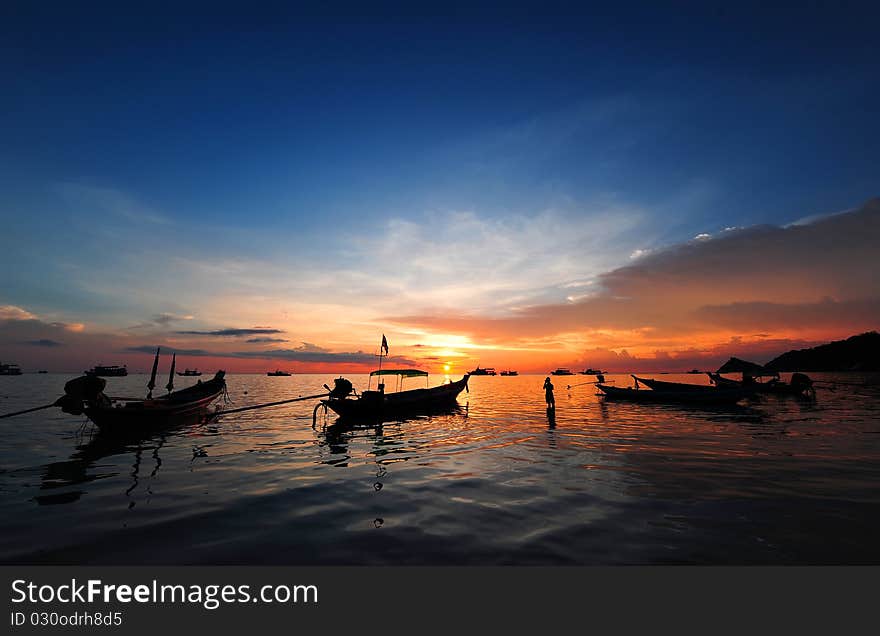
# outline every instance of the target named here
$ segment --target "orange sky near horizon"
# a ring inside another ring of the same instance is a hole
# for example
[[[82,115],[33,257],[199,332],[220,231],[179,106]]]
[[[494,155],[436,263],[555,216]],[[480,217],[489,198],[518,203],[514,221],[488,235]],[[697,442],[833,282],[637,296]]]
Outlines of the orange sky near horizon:
[[[712,369],[732,355],[764,363],[783,352],[877,329],[880,324],[880,288],[876,275],[880,240],[880,200],[874,200],[858,209],[783,227],[760,226],[734,229],[630,257],[624,265],[574,279],[568,270],[544,289],[519,290],[516,269],[501,276],[487,265],[483,274],[450,258],[444,260],[452,271],[441,280],[435,272],[442,256],[436,255],[412,280],[362,272],[335,272],[332,278],[316,281],[308,291],[285,291],[282,276],[265,278],[239,292],[208,293],[198,304],[200,311],[174,313],[159,306],[146,320],[124,319],[103,322],[63,309],[39,313],[27,307],[0,304],[0,361],[19,363],[24,369],[77,372],[98,363],[128,365],[133,371],[149,369],[157,344],[167,354],[178,351],[177,367],[261,373],[278,368],[300,373],[353,373],[373,370],[382,333],[391,345],[387,366],[417,366],[435,373],[459,374],[479,366],[544,374],[555,368],[601,368],[607,371],[684,371],[692,368]],[[327,302],[318,289],[334,289],[334,302]],[[505,299],[480,306],[486,294]],[[551,272],[540,272],[536,280],[553,279]],[[377,285],[364,289],[366,281],[375,280]],[[469,273],[458,283],[458,271]]]

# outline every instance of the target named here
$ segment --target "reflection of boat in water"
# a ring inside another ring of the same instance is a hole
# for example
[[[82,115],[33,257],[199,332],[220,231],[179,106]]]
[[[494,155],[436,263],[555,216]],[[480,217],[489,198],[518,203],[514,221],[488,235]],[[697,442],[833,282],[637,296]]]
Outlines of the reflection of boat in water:
[[[468,374],[474,376],[495,376],[496,372],[494,368],[481,368],[478,366]]]
[[[87,375],[105,377],[120,377],[129,375],[128,374],[126,365],[121,366],[113,365],[96,365],[91,369],[84,372]]]
[[[399,432],[398,426],[407,422],[452,416],[468,417],[467,405],[463,406],[456,402],[446,402],[424,410],[397,415],[393,424],[385,423],[381,420],[366,418],[361,419],[340,417],[331,423],[327,423],[317,431],[319,444],[328,448],[332,457],[322,462],[339,466],[345,466],[350,458],[349,443],[358,439],[373,439],[379,441],[384,437],[386,428]],[[388,450],[383,450],[382,445],[378,444],[374,451],[374,456],[379,457],[386,454]]]
[[[642,382],[648,385],[643,379],[632,376],[636,381],[636,387],[631,388],[615,387],[598,382],[597,386],[607,399],[614,400],[623,400],[639,402],[660,402],[706,404],[733,404],[747,397],[753,393],[741,388],[720,388],[712,386],[685,385],[655,381],[650,381],[658,389],[638,389],[638,383]]]
[[[351,382],[343,378],[337,378],[328,398],[320,401],[321,404],[338,414],[341,418],[367,420],[380,420],[427,412],[433,409],[453,404],[461,391],[466,390],[470,374],[465,374],[461,380],[429,388],[424,388],[385,393],[384,383],[380,383],[378,390],[363,391],[360,395],[350,396],[354,391]],[[380,376],[397,376],[399,388],[405,378],[416,377],[428,377],[427,372],[414,369],[400,369],[398,370],[381,370],[372,372],[369,377]]]
[[[201,376],[202,372],[197,369],[191,369],[187,368],[182,372],[178,372],[177,375],[180,376],[190,377]]]
[[[79,445],[67,461],[54,462],[45,466],[40,486],[41,493],[33,498],[38,505],[53,505],[73,503],[81,498],[87,492],[81,486],[104,479],[116,477],[122,473],[119,466],[110,467],[108,462],[102,461],[110,457],[131,455],[133,459],[132,467],[127,473],[132,480],[125,492],[129,496],[139,482],[141,464],[145,452],[149,453],[153,461],[153,467],[149,477],[157,476],[162,463],[158,453],[166,441],[164,436],[150,437],[137,436],[121,438],[117,436],[107,436],[100,433],[84,444]]]
[[[566,368],[558,368],[550,372],[551,375],[559,376],[568,375],[575,375],[570,369]]]
[[[518,372],[514,370],[506,370],[508,371],[503,371],[499,374],[502,376],[518,376]]]
[[[10,376],[15,375],[22,375],[22,371],[17,364],[0,364],[0,375]]]
[[[291,374],[292,373],[280,370],[275,370],[277,371],[273,371],[267,372],[267,376],[290,376]]]
[[[148,387],[149,393],[146,399],[124,398],[111,398],[103,393],[107,381],[93,375],[86,375],[67,382],[64,387],[65,393],[55,404],[70,414],[86,414],[105,434],[124,435],[177,425],[200,422],[205,418],[210,404],[222,395],[226,390],[225,371],[218,371],[212,379],[178,391],[172,391],[176,355],[172,362],[167,386],[168,394],[157,398],[152,397],[160,354],[157,350]]]

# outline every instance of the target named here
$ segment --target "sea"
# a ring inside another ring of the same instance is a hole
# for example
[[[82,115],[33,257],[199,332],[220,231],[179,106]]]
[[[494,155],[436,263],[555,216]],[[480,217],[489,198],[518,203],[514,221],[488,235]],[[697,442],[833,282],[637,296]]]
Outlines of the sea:
[[[0,420],[0,562],[7,564],[571,565],[664,564],[878,564],[880,554],[880,374],[809,374],[818,382],[815,399],[766,395],[728,407],[696,407],[604,401],[589,376],[554,376],[556,409],[549,413],[544,403],[543,375],[475,376],[455,407],[441,413],[371,426],[341,425],[314,400],[218,416],[207,422],[120,442],[103,438],[84,416],[70,416],[55,408]],[[225,409],[318,394],[334,375],[230,375]],[[30,374],[0,378],[0,414],[53,402],[73,374]],[[107,378],[109,395],[143,396],[147,376]],[[706,376],[668,374],[660,379],[707,384]],[[618,387],[632,384],[629,375],[607,375]],[[348,375],[358,389],[367,387],[367,375]],[[425,386],[422,378],[406,379],[404,389]],[[177,389],[198,379],[177,377]],[[449,379],[431,375],[431,387]]]

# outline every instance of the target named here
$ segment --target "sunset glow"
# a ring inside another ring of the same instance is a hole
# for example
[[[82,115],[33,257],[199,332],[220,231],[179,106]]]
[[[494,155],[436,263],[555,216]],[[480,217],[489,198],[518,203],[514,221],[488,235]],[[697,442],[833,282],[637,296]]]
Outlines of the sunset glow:
[[[6,127],[19,132],[3,143],[0,252],[0,357],[27,368],[75,372],[101,362],[145,371],[157,346],[178,354],[178,365],[261,373],[283,364],[297,373],[363,372],[374,368],[382,333],[391,345],[387,364],[461,373],[480,365],[540,374],[558,366],[669,371],[712,367],[731,355],[765,361],[782,352],[877,328],[880,318],[876,265],[880,238],[880,195],[874,157],[843,148],[879,148],[877,75],[862,53],[847,58],[849,34],[832,51],[768,37],[754,57],[738,57],[740,39],[726,22],[715,32],[729,34],[731,55],[721,61],[716,40],[677,37],[686,24],[659,30],[631,24],[642,54],[633,59],[618,52],[619,40],[598,15],[573,18],[576,29],[534,27],[526,46],[491,20],[478,29],[455,23],[346,24],[325,38],[324,23],[297,18],[288,25],[296,34],[258,25],[233,42],[213,32],[194,42],[184,26],[164,25],[159,33],[125,31],[139,20],[101,27],[69,15],[78,26],[46,38],[47,50],[1,62],[7,72]],[[187,45],[169,57],[144,55],[168,27]],[[24,27],[10,31],[10,46],[31,47]],[[788,15],[762,17],[790,35]],[[40,16],[23,11],[19,19],[41,28]],[[683,42],[689,47],[680,57],[665,54]],[[737,25],[748,33],[752,17]]]

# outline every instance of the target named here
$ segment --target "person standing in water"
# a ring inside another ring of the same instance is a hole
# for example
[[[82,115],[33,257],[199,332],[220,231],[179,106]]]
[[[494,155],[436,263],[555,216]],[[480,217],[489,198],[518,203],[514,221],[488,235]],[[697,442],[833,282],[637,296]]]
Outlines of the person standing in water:
[[[545,380],[543,387],[545,391],[545,398],[547,405],[548,409],[555,409],[555,398],[553,393],[554,387],[551,381],[549,375]]]

